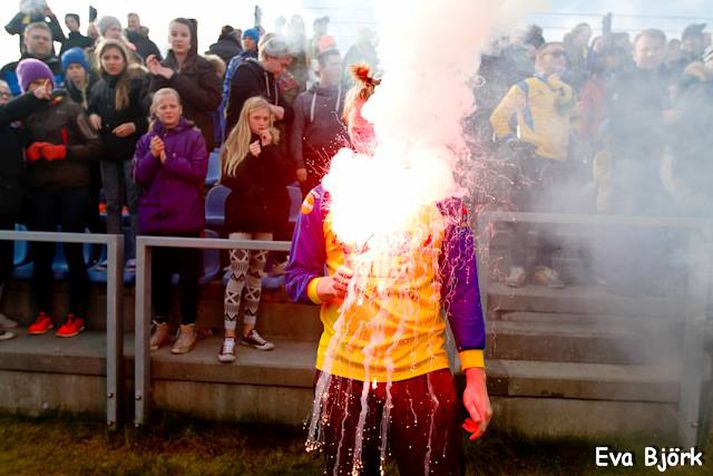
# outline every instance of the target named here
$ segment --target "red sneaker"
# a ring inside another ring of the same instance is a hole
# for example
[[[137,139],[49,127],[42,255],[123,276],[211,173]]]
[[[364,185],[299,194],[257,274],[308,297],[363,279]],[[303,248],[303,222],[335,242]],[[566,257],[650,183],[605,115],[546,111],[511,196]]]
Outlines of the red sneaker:
[[[84,319],[77,317],[70,313],[67,315],[67,319],[65,323],[57,330],[56,335],[58,337],[73,337],[77,335],[84,330]]]
[[[39,312],[39,313],[35,320],[28,328],[28,335],[39,335],[44,334],[48,331],[54,327],[54,325],[51,317],[47,315],[43,312]]]

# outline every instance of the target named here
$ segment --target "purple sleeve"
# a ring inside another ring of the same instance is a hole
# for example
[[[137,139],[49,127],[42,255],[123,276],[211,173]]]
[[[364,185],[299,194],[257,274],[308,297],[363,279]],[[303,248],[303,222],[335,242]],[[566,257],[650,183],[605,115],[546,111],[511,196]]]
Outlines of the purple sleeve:
[[[473,232],[468,224],[464,209],[459,201],[455,201],[447,206],[454,212],[449,214],[454,217],[454,223],[448,225],[445,235],[442,257],[440,265],[440,273],[442,285],[441,301],[455,338],[456,345],[459,352],[475,349],[483,350],[485,346],[485,329],[484,318],[479,291]]]
[[[200,133],[196,131],[191,131],[194,136],[191,140],[191,145],[189,157],[185,157],[170,155],[165,161],[163,165],[165,171],[190,183],[203,184],[207,173],[208,156],[205,141]]]
[[[160,167],[160,160],[150,152],[148,134],[146,134],[141,138],[137,144],[133,161],[133,174],[135,182],[139,185],[145,187],[151,184]]]
[[[309,283],[314,279],[325,275],[326,253],[323,225],[324,215],[321,204],[321,192],[314,188],[307,196],[302,206],[302,211],[297,222],[292,240],[289,260],[285,276],[285,285],[287,293],[290,299],[295,302],[313,303],[309,297],[307,291]]]

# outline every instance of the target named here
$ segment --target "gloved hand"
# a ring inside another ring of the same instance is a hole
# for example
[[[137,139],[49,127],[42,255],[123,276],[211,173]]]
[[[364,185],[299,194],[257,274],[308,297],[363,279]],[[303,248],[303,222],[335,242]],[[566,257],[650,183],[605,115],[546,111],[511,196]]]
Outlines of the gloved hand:
[[[67,148],[63,145],[59,145],[47,144],[42,147],[41,151],[42,155],[45,159],[49,161],[56,160],[65,160],[67,153]]]
[[[33,163],[42,158],[42,148],[48,143],[44,142],[34,142],[27,148],[26,153],[26,160]]]

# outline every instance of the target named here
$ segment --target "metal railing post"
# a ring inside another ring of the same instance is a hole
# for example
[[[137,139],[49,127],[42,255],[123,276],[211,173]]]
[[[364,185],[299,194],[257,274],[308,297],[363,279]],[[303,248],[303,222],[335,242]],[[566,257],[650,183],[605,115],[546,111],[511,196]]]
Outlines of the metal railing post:
[[[135,292],[135,406],[134,423],[137,427],[145,424],[148,416],[150,400],[150,351],[149,346],[151,306],[151,248],[146,245],[147,238],[139,236],[136,241],[136,258],[137,262]]]
[[[107,317],[106,327],[107,339],[107,355],[106,359],[107,371],[107,391],[106,395],[107,403],[107,424],[110,430],[115,430],[121,420],[120,410],[123,385],[123,288],[124,249],[124,235],[110,235],[107,247],[108,266],[107,271]]]

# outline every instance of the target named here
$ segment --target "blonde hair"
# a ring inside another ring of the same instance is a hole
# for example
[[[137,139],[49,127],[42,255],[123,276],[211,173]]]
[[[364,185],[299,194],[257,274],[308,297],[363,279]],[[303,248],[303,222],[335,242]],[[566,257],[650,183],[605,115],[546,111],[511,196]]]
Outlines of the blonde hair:
[[[110,39],[104,39],[99,45],[96,50],[96,64],[99,66],[100,72],[105,73],[101,60],[101,58],[105,51],[111,48],[118,50],[124,58],[125,68],[115,86],[115,107],[116,111],[126,109],[130,104],[130,99],[129,95],[130,87],[130,83],[129,68],[132,62],[132,58],[127,48],[123,42]]]
[[[376,87],[382,82],[378,79],[375,79],[370,67],[365,62],[351,65],[350,71],[355,83],[346,95],[342,116],[343,121],[348,124],[352,120],[354,113],[360,114],[361,107],[374,93]]]
[[[267,100],[259,96],[255,96],[250,98],[245,102],[240,114],[239,120],[226,139],[221,159],[223,173],[231,176],[235,174],[238,166],[249,152],[250,140],[252,134],[249,123],[249,117],[256,111],[262,109],[266,109],[270,112],[269,127],[270,132],[273,138],[273,144],[279,143],[279,132],[273,125],[274,121],[274,117],[269,108],[270,104]]]
[[[161,88],[154,93],[150,110],[151,117],[151,121],[149,129],[153,129],[156,124],[158,120],[155,114],[156,109],[161,98],[165,96],[173,96],[180,105],[182,105],[181,99],[179,93],[175,89],[171,88]]]

